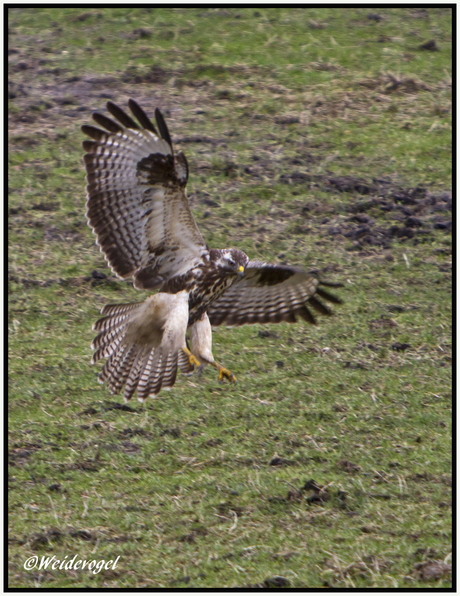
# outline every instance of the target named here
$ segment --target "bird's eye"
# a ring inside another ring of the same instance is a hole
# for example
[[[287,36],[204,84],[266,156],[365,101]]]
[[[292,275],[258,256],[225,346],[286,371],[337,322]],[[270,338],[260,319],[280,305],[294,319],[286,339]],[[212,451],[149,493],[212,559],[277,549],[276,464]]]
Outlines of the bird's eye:
[[[229,258],[228,263],[230,267],[234,267],[236,264],[234,260],[232,259],[230,259]]]

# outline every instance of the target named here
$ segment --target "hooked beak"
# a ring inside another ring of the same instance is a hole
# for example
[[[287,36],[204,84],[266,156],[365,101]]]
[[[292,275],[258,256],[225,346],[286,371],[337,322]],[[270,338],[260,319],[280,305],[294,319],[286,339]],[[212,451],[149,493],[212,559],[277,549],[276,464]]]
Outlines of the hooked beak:
[[[244,267],[242,266],[241,265],[238,269],[238,275],[241,277],[245,276],[244,275]]]

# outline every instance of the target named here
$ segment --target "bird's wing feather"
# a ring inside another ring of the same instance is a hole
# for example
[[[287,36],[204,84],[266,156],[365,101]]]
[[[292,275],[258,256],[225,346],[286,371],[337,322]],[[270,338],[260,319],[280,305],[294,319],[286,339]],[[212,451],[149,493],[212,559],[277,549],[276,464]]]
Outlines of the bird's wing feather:
[[[295,322],[300,317],[315,325],[315,319],[309,307],[323,314],[331,314],[330,309],[320,301],[319,297],[330,302],[340,303],[340,300],[323,289],[322,285],[340,286],[340,284],[329,284],[321,281],[314,275],[292,267],[268,264],[258,261],[250,261],[246,267],[244,277],[233,284],[210,306],[207,312],[210,321],[213,326],[224,324],[228,326],[237,326],[245,324],[264,323]]]
[[[129,108],[140,124],[113,103],[108,102],[107,108],[116,121],[97,113],[92,115],[97,124],[105,129],[84,125],[81,130],[92,139],[82,142],[86,153],[84,157],[87,175],[87,216],[89,224],[97,237],[97,242],[113,272],[123,279],[134,275],[135,285],[140,288],[157,288],[166,280],[194,266],[207,249],[191,212],[185,191],[188,174],[186,157],[180,152],[174,155],[170,136],[164,120],[158,109],[155,113],[157,126],[160,134],[142,109],[134,100],[129,100]]]

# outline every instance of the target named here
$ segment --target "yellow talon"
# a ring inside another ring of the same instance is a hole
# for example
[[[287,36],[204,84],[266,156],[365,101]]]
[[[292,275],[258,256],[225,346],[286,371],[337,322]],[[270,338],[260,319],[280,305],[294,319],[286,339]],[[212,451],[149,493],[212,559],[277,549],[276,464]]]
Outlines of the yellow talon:
[[[236,384],[237,380],[234,374],[230,371],[227,369],[219,365],[216,365],[216,367],[219,371],[218,380],[219,382],[223,382],[224,377],[227,378],[230,383],[232,383]]]
[[[189,365],[192,367],[200,367],[201,365],[200,361],[192,354],[188,348],[183,348],[184,353],[188,356],[189,361]]]
[[[220,365],[214,361],[209,363],[219,371],[218,378],[218,382],[224,382],[224,377],[231,383],[236,384],[237,380],[234,374],[230,371],[224,367]],[[190,368],[187,372],[191,373],[196,366],[198,368],[198,372],[201,372],[203,365],[187,347],[184,348],[182,348],[183,351],[188,358],[188,363]]]

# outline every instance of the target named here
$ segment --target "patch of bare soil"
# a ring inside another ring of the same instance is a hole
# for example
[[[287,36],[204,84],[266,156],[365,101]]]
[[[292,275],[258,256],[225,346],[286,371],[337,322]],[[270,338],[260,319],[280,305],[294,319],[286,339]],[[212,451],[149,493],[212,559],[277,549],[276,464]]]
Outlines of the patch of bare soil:
[[[16,466],[22,467],[26,464],[28,459],[37,451],[42,449],[41,443],[29,443],[25,442],[27,443],[13,445],[9,453],[9,464],[11,467]]]
[[[396,92],[400,93],[413,94],[422,91],[430,91],[432,90],[430,86],[418,78],[397,76],[391,73],[388,73],[378,78],[372,79],[371,78],[360,80],[358,83],[359,86],[363,86],[369,89],[380,91],[383,94],[391,94]]]
[[[102,534],[95,530],[91,531],[84,529],[77,529],[70,526],[64,530],[52,527],[39,532],[30,534],[20,538],[13,537],[9,539],[9,543],[22,544],[29,544],[32,550],[40,550],[49,548],[55,544],[62,544],[65,540],[66,542],[81,541],[93,543],[97,542],[122,543],[141,540],[141,538],[128,534],[118,535],[113,531],[107,528]]]
[[[452,565],[447,563],[443,561],[436,561],[428,560],[416,564],[414,567],[415,574],[421,579],[425,581],[435,581],[452,574]]]
[[[286,578],[282,576],[274,576],[266,579],[261,583],[246,585],[248,586],[243,586],[239,589],[263,589],[272,591],[277,589],[288,588],[291,586],[291,582]]]
[[[346,239],[352,242],[352,247],[358,249],[371,246],[389,248],[393,240],[407,241],[412,240],[414,244],[430,241],[435,229],[447,233],[452,233],[452,194],[450,190],[439,192],[431,192],[426,188],[421,186],[406,188],[385,179],[375,179],[370,182],[348,176],[327,176],[315,178],[315,185],[331,193],[348,196],[345,209],[349,215],[336,217],[325,217],[316,224],[322,232],[335,240]],[[306,203],[302,209],[302,214],[308,219],[324,214],[324,206],[318,201]],[[294,171],[294,177],[288,181],[294,183],[298,180],[306,183],[309,177],[304,173],[297,179]]]
[[[73,74],[62,64],[59,51],[55,52],[39,39],[35,48],[28,39],[29,47],[21,47],[20,43],[9,48],[8,98],[13,109],[9,110],[9,130],[13,138],[30,129],[31,125],[42,134],[53,129],[56,121],[62,126],[68,118],[81,118],[82,113],[89,113],[95,109],[103,109],[104,101],[108,99],[124,103],[130,96],[134,97],[151,113],[157,105],[165,106],[164,114],[169,117],[169,110],[181,104],[180,98],[173,95],[163,87],[180,88],[184,87],[197,88],[205,87],[207,92],[221,100],[238,98],[233,84],[230,89],[215,89],[216,85],[213,79],[223,82],[226,78],[235,76],[246,77],[254,73],[261,73],[268,70],[261,67],[242,65],[225,66],[218,64],[198,64],[188,67],[177,66],[173,69],[166,69],[157,65],[149,66],[132,65],[116,75]],[[148,38],[150,32],[144,28],[132,31],[132,38]],[[188,97],[183,100],[189,103],[195,99]],[[161,101],[164,92],[166,101]]]

